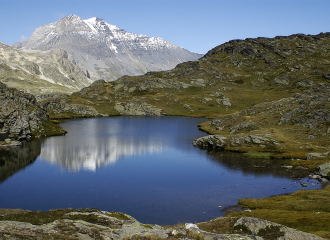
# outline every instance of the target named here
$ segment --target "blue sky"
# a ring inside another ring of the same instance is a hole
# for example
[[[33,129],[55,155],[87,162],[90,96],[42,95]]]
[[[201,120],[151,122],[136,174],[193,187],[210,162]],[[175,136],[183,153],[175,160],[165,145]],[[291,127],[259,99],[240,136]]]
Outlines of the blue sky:
[[[10,45],[25,38],[29,38],[37,27],[59,20],[63,17],[74,13],[84,19],[95,17],[100,17],[110,24],[116,25],[124,30],[153,37],[161,37],[168,41],[194,52],[204,53],[216,46],[233,39],[240,39],[260,37],[270,37],[290,35],[295,33],[316,34],[330,31],[330,0],[118,0],[114,1],[110,0],[6,0],[0,0],[0,41]]]

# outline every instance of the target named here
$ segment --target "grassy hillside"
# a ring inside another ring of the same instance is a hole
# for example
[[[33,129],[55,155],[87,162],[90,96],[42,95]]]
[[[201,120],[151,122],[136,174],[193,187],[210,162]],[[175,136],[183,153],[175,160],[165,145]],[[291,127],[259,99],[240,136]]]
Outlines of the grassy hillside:
[[[204,117],[213,118],[211,122],[202,124],[201,128],[210,133],[223,135],[232,139],[233,136],[244,137],[252,134],[263,136],[267,134],[281,144],[269,149],[252,144],[238,146],[228,143],[227,149],[237,151],[247,151],[251,150],[276,152],[273,156],[296,158],[306,158],[307,152],[328,152],[328,134],[330,130],[329,100],[330,80],[330,33],[322,33],[314,36],[299,34],[286,37],[246,39],[242,40],[234,40],[216,47],[199,60],[180,64],[174,70],[159,72],[150,72],[142,76],[129,77],[125,76],[113,82],[98,81],[86,88],[69,96],[66,102],[95,108],[98,112],[108,115],[170,115]],[[253,128],[241,128],[247,123],[253,123]],[[61,114],[57,113],[55,118],[60,118]],[[69,116],[64,111],[62,116]]]

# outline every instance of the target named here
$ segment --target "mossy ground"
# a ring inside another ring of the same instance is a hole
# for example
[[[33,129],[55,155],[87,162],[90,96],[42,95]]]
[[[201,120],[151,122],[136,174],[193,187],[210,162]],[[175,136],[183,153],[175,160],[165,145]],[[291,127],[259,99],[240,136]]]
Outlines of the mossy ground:
[[[235,229],[233,225],[235,224],[238,219],[239,218],[234,217],[232,218],[219,218],[213,219],[209,221],[200,223],[197,224],[199,228],[203,230],[211,233],[222,234],[234,234],[242,232],[242,231]]]
[[[330,193],[330,186],[325,187],[325,188],[317,190],[299,190],[291,194],[287,195],[276,196],[268,198],[258,199],[242,199],[237,202],[244,208],[252,209],[250,211],[236,212],[228,214],[227,217],[254,217],[264,219],[306,232],[308,232],[326,238],[330,239],[330,203],[329,199]]]
[[[72,215],[66,216],[65,214],[72,212],[83,212],[100,211],[97,209],[75,209],[77,210],[69,209],[60,209],[50,210],[46,212],[42,211],[32,211],[16,209],[0,209],[0,221],[5,221],[3,220],[12,221],[27,222],[36,225],[40,225],[53,222],[53,221],[61,219],[70,219],[74,220],[79,219],[89,222],[94,223],[97,217],[90,215],[86,216],[82,215]]]
[[[84,214],[66,215],[69,213],[76,212],[87,213],[91,212],[102,213],[99,209],[94,208],[84,209],[72,209],[57,209],[46,211],[47,212],[41,211],[33,211],[17,209],[0,209],[0,221],[5,221],[3,220],[12,221],[27,222],[36,225],[40,225],[50,223],[56,220],[62,220],[66,219],[71,220],[82,220],[91,223],[100,224],[98,225],[109,226],[105,218],[96,215],[90,214]],[[123,213],[115,212],[110,212],[106,215],[116,218],[120,220],[132,220],[132,218],[127,215]]]
[[[31,132],[32,136],[36,137],[45,136],[53,136],[62,135],[68,132],[66,131],[58,125],[56,124],[59,122],[55,121],[43,121],[42,124],[43,130],[37,131],[33,131]]]

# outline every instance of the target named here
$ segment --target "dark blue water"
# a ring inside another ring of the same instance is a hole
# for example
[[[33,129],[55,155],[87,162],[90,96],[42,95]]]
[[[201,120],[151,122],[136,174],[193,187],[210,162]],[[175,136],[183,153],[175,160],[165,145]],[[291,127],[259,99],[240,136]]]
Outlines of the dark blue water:
[[[34,210],[47,210],[57,208],[85,208],[94,207],[104,210],[125,212],[145,223],[172,224],[180,222],[195,222],[209,220],[223,215],[223,208],[237,204],[239,198],[258,198],[289,193],[301,188],[300,181],[307,182],[307,172],[298,172],[282,167],[283,162],[266,160],[251,160],[235,154],[209,152],[192,147],[192,140],[206,134],[198,130],[197,125],[206,119],[175,117],[115,117],[113,118],[99,118],[68,121],[60,125],[69,132],[64,136],[53,137],[30,142],[6,152],[1,150],[0,155],[6,162],[0,166],[0,208],[18,208]],[[319,184],[310,180],[310,184],[306,189],[319,188]]]

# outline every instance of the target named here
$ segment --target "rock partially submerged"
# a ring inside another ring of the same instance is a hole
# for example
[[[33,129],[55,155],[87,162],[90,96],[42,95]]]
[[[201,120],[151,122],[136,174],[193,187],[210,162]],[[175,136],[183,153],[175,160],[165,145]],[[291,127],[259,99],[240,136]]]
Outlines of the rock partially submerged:
[[[207,136],[201,137],[193,141],[193,145],[197,147],[206,148],[211,148],[223,150],[224,148],[226,137],[219,135],[209,135]]]
[[[223,150],[226,148],[224,147],[229,145],[233,147],[242,146],[250,146],[254,145],[260,147],[264,147],[267,145],[280,145],[277,141],[271,138],[266,136],[248,135],[249,136],[244,135],[238,136],[240,135],[226,137],[221,135],[210,135],[202,137],[201,137],[193,141],[193,145],[197,147],[204,148]]]

